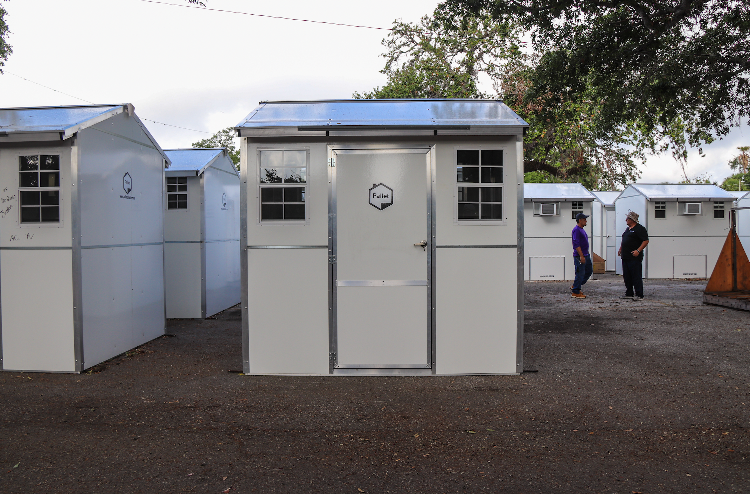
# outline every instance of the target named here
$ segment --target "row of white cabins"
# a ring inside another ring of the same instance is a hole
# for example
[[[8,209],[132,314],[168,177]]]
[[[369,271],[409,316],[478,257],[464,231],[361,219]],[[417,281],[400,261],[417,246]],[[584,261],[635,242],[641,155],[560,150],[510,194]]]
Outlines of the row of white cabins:
[[[604,259],[606,270],[622,274],[622,267],[617,255],[622,235],[626,228],[625,217],[630,210],[639,214],[639,220],[648,230],[650,243],[644,253],[643,272],[644,278],[706,278],[710,276],[729,231],[729,213],[734,204],[741,206],[750,201],[743,196],[748,193],[734,194],[710,184],[635,184],[628,185],[623,191],[589,191],[579,184],[525,184],[524,195],[525,280],[573,280],[574,276],[571,230],[575,224],[575,215],[580,212],[590,216],[586,229],[590,237],[591,251]],[[742,227],[744,216],[738,220],[740,235],[750,229]]]
[[[263,103],[236,127],[241,141],[241,172],[239,176],[223,149],[163,150],[128,105],[0,109],[0,370],[79,372],[164,334],[166,318],[202,318],[242,302],[242,361],[245,374],[414,375],[457,374],[518,374],[523,370],[523,279],[572,279],[570,235],[576,212],[588,213],[592,250],[606,259],[608,269],[616,269],[616,252],[626,210],[638,211],[652,238],[643,268],[647,277],[708,277],[727,231],[726,213],[735,197],[713,186],[630,186],[621,193],[589,192],[578,184],[523,184],[522,139],[528,125],[500,101],[472,100],[349,100]]]

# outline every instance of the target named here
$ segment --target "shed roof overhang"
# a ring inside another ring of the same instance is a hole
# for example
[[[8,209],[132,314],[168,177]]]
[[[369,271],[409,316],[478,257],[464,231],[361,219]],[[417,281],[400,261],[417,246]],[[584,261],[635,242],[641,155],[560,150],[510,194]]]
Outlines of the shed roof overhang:
[[[455,135],[523,135],[529,125],[502,102],[493,100],[439,99],[392,99],[388,100],[345,100],[264,102],[235,127],[239,137],[311,136],[397,136],[412,135],[416,136]]]
[[[228,153],[226,148],[187,148],[185,149],[179,149],[165,150],[165,154],[170,158],[171,162],[170,166],[165,171],[165,176],[172,177],[192,177],[201,175],[214,163],[222,156],[227,156]]]
[[[636,183],[629,186],[645,197],[649,201],[678,202],[731,202],[736,198],[726,191],[713,184],[640,184]]]
[[[133,117],[155,149],[162,155],[165,161],[165,168],[169,163],[169,159],[151,134],[134,112],[134,107],[131,103],[122,104],[46,107],[0,108],[0,145],[4,142],[33,142],[64,141],[73,137],[80,131],[95,125],[121,113],[126,113],[129,117]]]

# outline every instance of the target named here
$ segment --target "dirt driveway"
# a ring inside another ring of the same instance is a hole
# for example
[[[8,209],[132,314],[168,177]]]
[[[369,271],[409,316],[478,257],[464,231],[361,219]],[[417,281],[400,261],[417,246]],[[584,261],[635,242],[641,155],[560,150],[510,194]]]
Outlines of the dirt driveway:
[[[170,320],[167,331],[175,336],[159,338],[82,375],[0,373],[0,493],[97,492],[160,492],[241,493],[251,492],[400,493],[406,492],[619,493],[750,492],[750,313],[700,304],[704,282],[647,280],[644,302],[620,301],[621,278],[605,274],[586,285],[587,300],[571,300],[566,283],[544,282],[526,284],[525,374],[519,376],[410,378],[384,377],[254,377],[241,374],[240,310],[228,310],[212,321]]]

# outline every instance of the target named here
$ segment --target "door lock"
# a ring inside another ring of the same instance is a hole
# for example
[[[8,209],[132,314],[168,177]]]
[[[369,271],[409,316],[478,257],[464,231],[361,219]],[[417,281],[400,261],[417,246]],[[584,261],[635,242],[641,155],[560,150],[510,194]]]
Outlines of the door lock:
[[[413,246],[419,246],[423,247],[423,250],[426,251],[427,240],[422,240],[421,242],[413,244],[415,245]]]

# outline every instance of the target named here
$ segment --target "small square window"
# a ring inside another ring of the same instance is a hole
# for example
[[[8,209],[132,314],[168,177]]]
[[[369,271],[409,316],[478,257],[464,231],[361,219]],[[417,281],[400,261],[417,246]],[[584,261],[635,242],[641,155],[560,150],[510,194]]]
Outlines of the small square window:
[[[576,219],[577,214],[582,213],[583,213],[583,202],[581,201],[572,201],[572,219]]]
[[[655,217],[657,219],[665,219],[666,217],[666,202],[664,201],[655,201],[654,205]]]
[[[305,221],[306,213],[307,155],[307,150],[260,150],[259,169],[260,221]]]
[[[188,196],[187,192],[188,188],[187,183],[187,177],[166,177],[167,191],[167,206],[168,210],[183,209],[188,209]]]
[[[456,203],[457,219],[461,221],[502,221],[503,183],[503,150],[470,150],[462,149],[456,151]]]
[[[725,218],[725,206],[723,202],[715,202],[714,205],[714,218],[717,219],[721,219]]]
[[[20,223],[60,223],[60,160],[59,155],[31,155],[19,157],[19,181]]]

